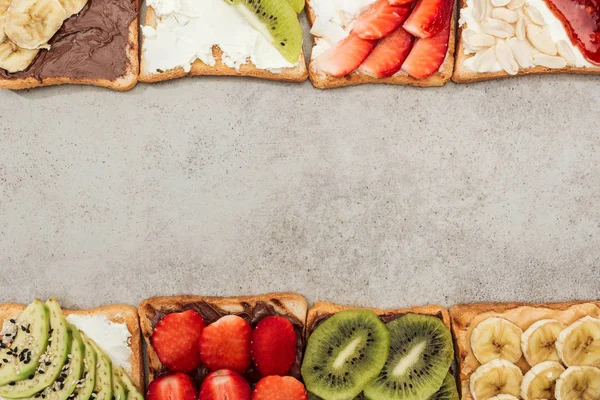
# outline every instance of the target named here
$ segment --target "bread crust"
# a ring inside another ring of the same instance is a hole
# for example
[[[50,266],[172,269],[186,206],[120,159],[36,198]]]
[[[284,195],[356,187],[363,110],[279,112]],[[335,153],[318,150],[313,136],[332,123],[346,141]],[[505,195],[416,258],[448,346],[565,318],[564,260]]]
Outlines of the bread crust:
[[[545,303],[529,303],[519,302],[497,303],[485,303],[463,304],[456,305],[449,308],[453,335],[455,342],[456,356],[459,372],[459,388],[461,391],[461,397],[463,400],[472,399],[469,390],[469,382],[472,372],[468,371],[465,364],[465,360],[469,352],[468,347],[467,332],[473,319],[484,313],[501,313],[521,307],[545,308],[558,311],[566,310],[572,306],[583,304],[592,304],[600,307],[600,302],[594,301],[573,301],[569,302]]]
[[[311,55],[309,65],[309,77],[314,87],[322,89],[326,89],[370,83],[400,85],[406,85],[418,87],[435,87],[444,86],[450,79],[453,73],[456,36],[455,37],[456,25],[456,5],[452,14],[451,27],[447,54],[442,66],[442,70],[427,78],[419,80],[404,74],[395,75],[385,78],[378,78],[363,74],[356,71],[344,77],[334,77],[319,73],[315,68],[313,56]],[[311,6],[311,0],[306,0],[306,10],[311,28],[315,21],[316,15]],[[316,44],[316,37],[313,36],[313,49]]]
[[[552,69],[540,66],[524,69],[519,69],[518,75],[510,75],[504,71],[480,73],[468,70],[464,65],[464,61],[473,56],[464,54],[464,47],[462,41],[462,36],[463,26],[458,26],[458,32],[456,36],[456,48],[454,72],[452,76],[452,81],[456,83],[468,83],[485,81],[512,77],[517,76],[521,76],[537,74],[557,74],[559,73],[588,75],[593,74],[600,74],[600,66],[596,67],[574,67],[568,66],[561,69]],[[459,0],[459,11],[466,7],[466,0]]]
[[[138,54],[139,48],[138,32],[140,0],[132,0],[138,12],[129,26],[129,38],[128,45],[126,49],[128,64],[126,72],[124,75],[114,80],[62,77],[52,77],[44,78],[40,81],[33,77],[14,79],[6,79],[0,78],[0,88],[15,90],[19,90],[50,86],[69,84],[80,85],[86,85],[103,87],[119,91],[129,91],[137,84],[139,72],[139,58]]]
[[[106,317],[110,321],[117,323],[124,323],[131,334],[131,339],[129,345],[132,353],[128,361],[131,367],[131,377],[133,382],[139,389],[143,389],[144,385],[144,369],[142,355],[141,337],[137,311],[133,306],[122,304],[114,304],[90,309],[80,310],[73,310],[63,309],[64,315],[95,316],[101,315]],[[0,323],[5,319],[18,316],[27,306],[15,303],[5,303],[0,305]]]
[[[216,46],[213,47],[213,56],[217,63],[213,66],[208,65],[199,60],[195,60],[191,65],[191,70],[187,72],[181,67],[161,72],[155,73],[148,72],[144,60],[144,55],[143,44],[144,38],[142,34],[142,50],[140,56],[141,62],[141,66],[139,78],[140,82],[154,83],[189,76],[243,76],[276,81],[297,82],[303,82],[308,78],[308,74],[306,66],[304,53],[301,52],[300,62],[296,66],[289,68],[285,68],[279,73],[274,73],[264,69],[260,69],[250,62],[240,66],[239,70],[227,66],[221,61],[222,51]],[[152,7],[148,6],[144,25],[155,27],[157,20],[156,13]]]
[[[298,319],[306,327],[306,318],[308,307],[306,299],[299,294],[286,292],[249,296],[226,297],[187,295],[152,297],[145,300],[139,305],[138,310],[142,334],[145,340],[148,359],[148,384],[156,378],[162,365],[151,343],[153,327],[152,319],[156,311],[173,312],[180,310],[185,305],[200,302],[205,302],[229,312],[243,311],[242,303],[246,303],[253,306],[260,302],[264,302],[273,305],[277,312],[286,312]]]

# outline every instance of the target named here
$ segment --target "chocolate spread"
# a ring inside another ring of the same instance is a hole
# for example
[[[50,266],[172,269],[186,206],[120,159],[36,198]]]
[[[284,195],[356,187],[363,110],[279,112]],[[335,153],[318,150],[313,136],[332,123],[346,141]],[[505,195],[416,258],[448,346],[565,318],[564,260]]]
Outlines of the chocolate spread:
[[[296,335],[296,360],[289,374],[301,380],[301,367],[304,348],[304,326],[302,321],[290,314],[280,314],[271,304],[264,302],[258,302],[253,306],[247,303],[240,303],[243,307],[244,311],[235,313],[231,313],[221,309],[209,303],[203,301],[180,305],[177,309],[161,310],[155,310],[151,321],[152,329],[166,315],[171,312],[179,312],[189,310],[193,310],[199,313],[207,324],[213,323],[223,316],[231,314],[237,315],[249,322],[253,328],[264,318],[268,316],[281,316],[289,320],[294,327]],[[209,372],[206,367],[202,366],[195,370],[191,375],[197,385],[200,385]],[[261,378],[260,374],[252,363],[245,375],[249,382],[256,383]],[[168,372],[166,367],[162,366],[155,374],[155,377],[159,376]],[[284,306],[276,299],[270,299],[271,302],[284,309]]]
[[[130,46],[129,28],[132,21],[137,17],[139,7],[138,0],[89,0],[81,12],[65,20],[61,28],[50,40],[50,50],[41,50],[28,68],[22,72],[10,73],[0,67],[0,78],[9,79],[34,78],[40,81],[46,78],[63,77],[85,79],[101,79],[114,80],[126,73],[129,61],[126,49]]]

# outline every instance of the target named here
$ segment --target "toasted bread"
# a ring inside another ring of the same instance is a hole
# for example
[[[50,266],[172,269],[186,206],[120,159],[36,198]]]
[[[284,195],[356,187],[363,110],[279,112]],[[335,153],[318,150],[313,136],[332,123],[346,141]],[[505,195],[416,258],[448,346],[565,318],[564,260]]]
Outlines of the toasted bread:
[[[301,334],[303,338],[308,306],[305,298],[298,294],[292,293],[270,293],[265,295],[233,297],[212,297],[188,295],[157,297],[147,299],[141,303],[138,309],[142,333],[147,344],[148,362],[148,381],[150,382],[159,376],[163,367],[151,343],[151,339],[154,326],[160,319],[160,315],[183,311],[191,305],[199,303],[206,303],[228,314],[234,314],[243,313],[247,307],[253,308],[259,303],[265,303],[273,307],[274,311],[278,314],[291,317],[300,322],[303,327]],[[202,315],[207,323],[215,322]]]
[[[315,68],[313,55],[311,54],[309,66],[309,77],[314,87],[322,89],[326,89],[370,83],[401,85],[406,85],[420,87],[437,87],[445,85],[450,79],[452,75],[454,66],[455,41],[456,11],[455,9],[452,16],[450,34],[447,54],[440,71],[427,78],[419,80],[401,72],[387,78],[376,78],[356,71],[344,77],[334,77],[319,73]],[[311,27],[315,23],[316,15],[311,5],[311,1],[327,1],[325,0],[306,0],[306,9]],[[316,46],[316,37],[313,37],[313,46]]]
[[[535,74],[555,74],[559,73],[578,74],[600,74],[600,66],[596,67],[573,67],[569,66],[561,69],[552,69],[540,66],[524,69],[520,69],[517,75],[510,75],[504,71],[480,73],[472,71],[464,66],[464,61],[473,56],[473,54],[468,55],[464,53],[464,47],[462,41],[462,36],[463,26],[458,26],[457,41],[454,71],[451,79],[456,83],[470,83],[497,79]],[[459,0],[459,12],[467,6],[466,0]]]
[[[119,91],[127,91],[133,88],[137,83],[139,71],[138,40],[138,32],[139,16],[137,13],[136,16],[131,22],[129,26],[129,32],[128,43],[125,50],[127,58],[127,63],[126,72],[121,76],[114,80],[102,79],[76,78],[65,76],[46,77],[39,80],[34,77],[16,78],[9,79],[0,77],[0,88],[4,88],[13,90],[17,90],[48,86],[69,84],[99,86]],[[125,1],[132,1],[139,14],[139,0],[122,0]]]
[[[227,66],[221,61],[222,51],[216,46],[213,47],[213,56],[217,63],[213,66],[208,65],[197,59],[191,64],[191,68],[189,72],[180,67],[173,69],[156,73],[148,71],[144,57],[143,34],[142,36],[141,66],[139,80],[143,82],[151,83],[169,80],[187,76],[201,76],[205,75],[220,76],[244,76],[270,80],[293,82],[302,82],[306,80],[308,76],[305,60],[305,55],[301,53],[300,61],[296,66],[289,68],[285,68],[279,73],[270,72],[270,70],[260,69],[250,62],[242,65],[238,69]],[[149,5],[146,15],[145,26],[157,27],[157,15],[153,8]]]
[[[128,360],[131,370],[130,375],[134,384],[143,391],[144,385],[144,370],[139,322],[138,316],[135,308],[131,306],[122,304],[120,305],[112,305],[84,310],[63,310],[65,316],[71,315],[86,316],[104,316],[111,322],[125,324],[131,336],[129,346],[132,352]],[[0,323],[6,319],[18,316],[25,308],[23,304],[8,303],[0,304]]]
[[[462,400],[472,400],[469,387],[470,376],[480,364],[475,359],[470,349],[470,342],[469,337],[471,329],[482,320],[492,316],[501,316],[518,325],[524,330],[535,321],[526,319],[534,311],[539,314],[535,320],[546,318],[563,318],[567,315],[560,316],[555,313],[566,312],[570,309],[572,314],[568,315],[569,319],[577,319],[584,315],[588,308],[594,308],[600,317],[600,302],[590,301],[575,301],[567,302],[542,304],[522,303],[515,302],[511,303],[485,303],[456,305],[450,308],[450,314],[458,364],[461,394]],[[517,364],[524,373],[530,368],[523,357]]]

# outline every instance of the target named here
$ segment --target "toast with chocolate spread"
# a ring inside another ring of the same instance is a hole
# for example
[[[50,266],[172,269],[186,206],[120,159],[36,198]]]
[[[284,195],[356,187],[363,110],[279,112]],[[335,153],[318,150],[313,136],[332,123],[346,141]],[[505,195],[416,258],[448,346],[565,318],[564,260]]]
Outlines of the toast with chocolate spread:
[[[305,298],[298,294],[292,293],[270,293],[265,295],[233,297],[212,297],[189,295],[155,297],[144,300],[138,308],[142,333],[147,345],[148,367],[148,383],[167,372],[167,368],[162,365],[152,345],[152,336],[154,327],[165,316],[171,313],[193,310],[202,316],[206,324],[211,324],[223,316],[232,314],[242,317],[254,328],[262,319],[268,316],[281,316],[287,319],[292,323],[296,336],[296,359],[290,374],[296,378],[300,378],[300,369],[302,362],[304,347],[305,323],[308,306]],[[200,366],[197,370],[190,374],[196,383],[201,383],[208,373],[206,367]],[[247,373],[246,376],[251,383],[259,380],[260,376],[252,364]]]

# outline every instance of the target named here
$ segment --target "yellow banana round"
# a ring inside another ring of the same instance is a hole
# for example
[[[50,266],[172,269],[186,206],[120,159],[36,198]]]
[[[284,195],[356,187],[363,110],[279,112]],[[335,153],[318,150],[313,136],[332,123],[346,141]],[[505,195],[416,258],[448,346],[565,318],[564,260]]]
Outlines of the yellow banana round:
[[[512,363],[516,363],[522,357],[521,342],[522,331],[518,326],[503,318],[495,317],[491,317],[479,323],[473,330],[470,339],[471,348],[474,355],[481,364],[497,359],[501,359],[506,360]]]
[[[7,36],[18,46],[25,49],[37,49],[46,44],[50,39],[60,28],[67,15],[64,9],[58,0],[13,0],[7,11],[5,25],[5,31]]]
[[[600,367],[600,319],[598,319],[587,316],[572,324],[560,332],[558,336],[555,344],[558,356],[565,366],[589,366]]]
[[[521,387],[521,396],[523,400],[537,400],[542,399],[553,400],[555,399],[554,395],[556,382],[565,369],[558,361],[546,361],[536,365],[524,375]]]
[[[506,394],[514,396],[519,396],[523,375],[520,369],[515,365],[505,360],[496,359],[480,366],[471,376],[470,381],[470,391],[474,400],[487,400],[495,396]]]
[[[560,377],[556,383],[555,394],[556,400],[596,400],[600,399],[600,369],[593,367],[585,367],[569,367]]]
[[[536,322],[529,327],[523,334],[521,338],[521,344],[523,355],[530,366],[546,361],[560,361],[556,351],[555,343],[559,333],[567,326],[560,321],[552,319],[545,319]]]
[[[13,73],[25,70],[35,58],[39,50],[32,50],[19,48],[18,46],[6,38],[0,40],[0,68],[5,69],[8,73]]]

